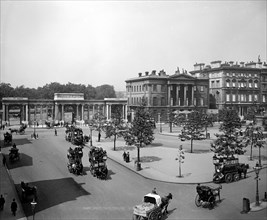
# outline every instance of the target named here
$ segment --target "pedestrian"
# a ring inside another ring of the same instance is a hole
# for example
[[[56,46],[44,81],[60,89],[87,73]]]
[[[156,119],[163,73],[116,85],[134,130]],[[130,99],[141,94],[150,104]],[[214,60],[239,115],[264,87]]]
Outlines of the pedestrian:
[[[152,191],[152,194],[157,194],[156,189],[155,187]]]
[[[57,130],[55,128],[55,136],[57,136]]]
[[[126,159],[127,164],[129,161],[130,163],[130,156],[129,152],[127,152]]]
[[[16,216],[17,206],[17,204],[14,198],[11,204],[11,211],[14,216]]]
[[[100,142],[101,134],[99,131],[98,136],[98,142]]]
[[[2,194],[1,193],[0,202],[0,210],[3,210],[5,202],[5,200]]]
[[[4,168],[6,165],[6,159],[4,153],[3,155],[2,161]]]
[[[125,151],[123,153],[123,160],[126,161],[126,157],[127,155]]]

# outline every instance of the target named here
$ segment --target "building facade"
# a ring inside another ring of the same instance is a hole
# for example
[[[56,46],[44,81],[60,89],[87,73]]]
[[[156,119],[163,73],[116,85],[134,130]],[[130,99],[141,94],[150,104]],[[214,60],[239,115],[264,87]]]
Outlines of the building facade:
[[[194,64],[194,71],[190,72],[192,76],[203,77],[209,77],[210,99],[210,107],[220,109],[225,108],[229,108],[236,109],[241,117],[247,114],[249,106],[253,105],[259,109],[264,113],[267,106],[267,67],[266,63],[263,64],[259,58],[258,62],[251,62],[247,63],[241,62],[240,63],[228,62],[223,63],[220,61],[214,61],[209,65],[205,65],[204,63]]]
[[[84,93],[54,93],[54,100],[40,99],[30,99],[23,97],[8,97],[2,98],[2,108],[1,112],[2,116],[2,122],[10,124],[10,119],[15,109],[19,115],[20,121],[28,124],[32,124],[37,121],[40,125],[45,123],[46,120],[53,121],[57,120],[59,121],[70,122],[74,120],[79,121],[83,121],[86,123],[88,123],[96,112],[101,112],[105,115],[107,119],[111,118],[112,111],[116,105],[120,107],[123,114],[123,118],[127,121],[127,99],[123,98],[106,98],[103,100],[84,100]]]
[[[207,77],[193,77],[185,71],[181,73],[178,68],[174,75],[167,75],[165,71],[162,70],[157,73],[154,69],[149,75],[149,72],[145,72],[145,74],[139,73],[138,77],[126,80],[126,91],[128,107],[128,114],[135,114],[134,113],[135,109],[141,104],[142,100],[146,100],[146,107],[150,112],[156,121],[164,121],[168,120],[168,117],[171,112],[186,113],[190,112],[193,108],[197,107],[206,111],[209,105],[209,81]],[[133,119],[133,115],[129,116]]]

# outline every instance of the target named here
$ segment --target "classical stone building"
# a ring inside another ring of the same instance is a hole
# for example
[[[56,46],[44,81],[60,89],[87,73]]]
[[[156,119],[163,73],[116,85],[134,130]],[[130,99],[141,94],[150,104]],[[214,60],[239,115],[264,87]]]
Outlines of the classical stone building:
[[[262,63],[259,58],[258,62],[251,62],[247,63],[241,62],[240,63],[228,62],[223,63],[220,61],[213,61],[210,65],[206,65],[203,63],[199,63],[194,65],[194,71],[190,72],[192,76],[201,77],[209,77],[210,99],[210,104],[211,108],[218,108],[216,109],[229,108],[236,109],[239,113],[240,116],[244,116],[247,112],[249,106],[254,105],[258,107],[263,113],[267,106],[267,67],[266,63]]]
[[[208,109],[209,103],[209,81],[207,77],[193,77],[185,71],[180,72],[178,68],[174,75],[167,75],[165,71],[162,70],[157,73],[154,69],[149,75],[149,72],[145,72],[145,74],[139,73],[137,77],[126,80],[126,92],[128,103],[128,114],[134,114],[135,108],[141,104],[142,99],[145,99],[147,104],[146,108],[151,112],[153,118],[157,121],[167,121],[169,113],[174,111],[187,114],[189,112],[196,106],[201,109],[205,110]]]
[[[2,116],[2,122],[6,122],[10,124],[10,118],[12,115],[11,113],[15,111],[19,114],[20,122],[23,121],[32,125],[34,121],[39,123],[41,125],[47,120],[55,120],[69,122],[73,120],[78,120],[87,122],[91,120],[93,115],[97,112],[102,112],[108,120],[111,116],[111,113],[115,106],[119,106],[121,108],[125,121],[127,118],[127,99],[123,98],[106,98],[103,100],[84,100],[84,93],[54,93],[54,100],[40,99],[30,99],[23,97],[6,97],[2,98],[2,108],[1,112]]]

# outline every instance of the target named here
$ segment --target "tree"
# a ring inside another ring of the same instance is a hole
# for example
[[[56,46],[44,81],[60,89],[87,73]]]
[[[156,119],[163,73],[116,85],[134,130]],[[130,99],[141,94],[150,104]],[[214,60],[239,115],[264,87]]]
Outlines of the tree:
[[[93,116],[92,120],[91,120],[90,124],[92,128],[93,129],[97,131],[98,131],[98,142],[100,142],[101,131],[105,129],[106,123],[106,118],[103,114],[102,112],[96,112]]]
[[[97,87],[96,88],[96,99],[112,98],[115,98],[116,96],[115,91],[113,86],[109,85],[102,85]]]
[[[145,104],[143,101],[142,103],[136,110],[134,119],[128,131],[129,132],[125,132],[124,137],[124,139],[128,145],[135,145],[137,148],[137,169],[140,170],[140,148],[143,144],[147,145],[152,143],[154,139],[154,133],[153,131],[154,127],[154,123],[149,112],[145,110]]]
[[[262,144],[266,143],[262,140],[264,140],[264,136],[261,127],[257,126],[254,125],[256,124],[250,123],[246,128],[246,129],[244,133],[246,140],[247,138],[246,144],[249,145],[250,145],[250,160],[253,160],[252,152],[253,146],[259,148],[259,165],[261,165],[261,159],[260,148],[265,146]]]
[[[212,151],[220,156],[225,156],[228,158],[229,156],[233,156],[235,154],[244,154],[245,150],[244,149],[246,146],[243,140],[242,133],[240,129],[241,127],[241,121],[239,117],[237,111],[233,110],[224,109],[221,113],[221,118],[223,123],[220,126],[219,131],[224,132],[221,134],[216,134],[217,139],[211,144],[211,151]]]
[[[105,127],[106,138],[111,138],[113,135],[114,139],[114,152],[116,149],[116,141],[117,137],[119,137],[123,136],[123,132],[125,132],[126,126],[126,125],[124,122],[122,112],[120,109],[116,109],[114,114],[113,112],[112,116],[111,114],[111,120],[107,122],[107,124]]]
[[[199,140],[201,135],[202,135],[204,130],[203,129],[204,124],[203,123],[203,117],[201,112],[197,111],[193,111],[193,112],[189,114],[184,124],[184,126],[182,130],[180,135],[178,137],[182,140],[190,140],[191,142],[191,151],[189,152],[193,153],[193,141],[195,140]]]
[[[175,124],[176,123],[176,119],[177,115],[175,112],[171,111],[169,114],[168,120],[170,129],[170,133],[172,133],[172,128],[174,123]]]

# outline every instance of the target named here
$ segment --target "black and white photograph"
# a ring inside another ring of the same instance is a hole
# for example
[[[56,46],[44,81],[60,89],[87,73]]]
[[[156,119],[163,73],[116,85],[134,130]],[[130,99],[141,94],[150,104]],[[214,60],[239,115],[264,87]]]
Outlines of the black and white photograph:
[[[266,220],[267,213],[267,0],[261,0],[108,0],[0,0],[0,219],[7,220],[224,220]]]

